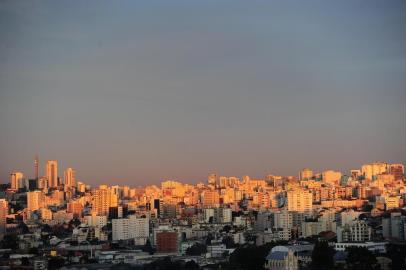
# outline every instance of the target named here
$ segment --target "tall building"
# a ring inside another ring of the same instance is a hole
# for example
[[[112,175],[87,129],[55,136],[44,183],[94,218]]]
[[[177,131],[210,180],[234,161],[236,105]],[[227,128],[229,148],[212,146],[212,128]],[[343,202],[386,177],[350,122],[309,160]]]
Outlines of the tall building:
[[[347,224],[341,227],[341,226],[337,228],[337,242],[341,243],[342,242],[366,242],[371,240],[371,236],[372,230],[365,221],[359,220],[355,221],[351,225]]]
[[[292,235],[292,228],[296,225],[300,225],[293,221],[298,219],[297,218],[298,214],[297,212],[290,212],[286,210],[282,210],[282,211],[274,213],[274,220],[273,224],[275,229],[279,230],[279,237],[284,240],[288,240],[291,239]]]
[[[331,184],[339,184],[342,176],[341,172],[331,170],[327,170],[322,173],[322,176],[323,182]]]
[[[93,215],[89,215],[84,217],[85,219],[85,223],[90,226],[95,227],[102,228],[107,225],[107,216],[99,216]]]
[[[230,208],[218,207],[216,208],[207,208],[203,209],[203,213],[204,219],[206,223],[231,223],[232,221],[232,211]]]
[[[382,219],[382,233],[384,238],[393,238],[405,240],[406,238],[406,216],[403,215],[399,212],[392,212],[390,216]]]
[[[35,177],[36,181],[37,180],[39,179],[39,158],[37,154],[35,157],[34,163]]]
[[[383,162],[373,162],[375,163],[367,164],[363,165],[361,169],[362,175],[363,175],[365,179],[371,179],[371,180],[375,179],[378,174],[382,174],[388,172],[388,170],[389,168],[387,163]]]
[[[145,243],[149,236],[149,218],[140,218],[135,215],[130,215],[128,218],[112,219],[112,240],[114,241],[123,240],[134,239],[136,244],[145,244]]]
[[[64,182],[65,186],[72,187],[74,187],[76,183],[75,177],[76,173],[72,168],[67,168],[64,173]]]
[[[178,251],[178,233],[176,232],[172,232],[167,231],[163,232],[158,232],[156,235],[157,252],[167,252],[169,253]]]
[[[0,199],[0,240],[2,240],[4,235],[6,231],[6,217],[8,213],[8,201],[7,203],[6,199]]]
[[[129,224],[130,235],[129,233],[130,238],[134,239],[136,244],[145,244],[146,242],[149,237],[149,219],[147,218],[141,218],[134,215],[131,215],[128,217],[130,221]]]
[[[40,209],[44,204],[44,194],[41,192],[43,191],[34,191],[30,192],[27,192],[27,206],[28,210],[34,211]]]
[[[37,186],[39,189],[43,189],[48,188],[48,181],[46,177],[42,177],[38,179]]]
[[[99,188],[94,190],[92,204],[92,212],[97,215],[103,216],[107,216],[109,213],[109,208],[112,207],[117,207],[118,205],[118,199],[117,195],[112,192],[106,185],[100,185]]]
[[[83,205],[78,201],[72,201],[67,203],[67,212],[69,213],[73,213],[74,216],[78,218],[80,218],[82,217]]]
[[[129,224],[130,220],[126,218],[122,218],[124,219],[112,219],[112,240],[115,241],[122,240],[126,240],[130,239],[129,234]]]
[[[56,160],[48,160],[46,166],[46,175],[48,182],[48,187],[52,188],[53,187],[58,187],[59,183],[58,182],[58,165]]]
[[[221,207],[217,208],[214,208],[214,223],[231,223],[232,221],[232,211],[230,208],[226,208]]]
[[[390,167],[390,174],[394,175],[395,180],[402,180],[404,177],[404,173],[405,173],[404,169],[404,165],[402,164],[391,164]]]
[[[154,199],[153,204],[153,210],[157,212],[156,213],[157,217],[162,217],[163,215],[163,201],[159,199]]]
[[[308,168],[304,168],[300,173],[300,180],[308,180],[312,178],[313,176],[313,172],[312,170]]]
[[[10,178],[11,188],[13,189],[17,189],[17,190],[24,187],[24,177],[22,172],[14,172],[10,174]]]
[[[293,211],[304,212],[311,211],[313,206],[312,203],[312,194],[310,191],[298,189],[299,190],[292,190],[287,193],[288,212],[289,211]]]
[[[217,190],[205,190],[203,194],[203,204],[205,207],[218,205],[219,203],[219,194]]]
[[[210,174],[208,177],[208,182],[209,186],[216,187],[217,183],[217,175],[215,174]]]
[[[32,191],[38,188],[38,180],[36,179],[28,179],[30,180],[26,181],[27,185],[27,189],[30,191]]]
[[[352,179],[357,180],[358,180],[358,179],[361,175],[361,170],[355,169],[351,170],[350,172]]]

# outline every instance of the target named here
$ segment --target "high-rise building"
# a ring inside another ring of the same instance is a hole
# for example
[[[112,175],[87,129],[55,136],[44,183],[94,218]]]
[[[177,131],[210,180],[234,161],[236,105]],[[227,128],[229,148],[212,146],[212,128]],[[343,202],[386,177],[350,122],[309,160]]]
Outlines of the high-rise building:
[[[86,192],[86,186],[85,184],[81,182],[77,182],[77,191],[82,192],[82,193]]]
[[[178,250],[178,234],[179,233],[175,232],[163,231],[165,232],[158,232],[156,235],[157,252],[167,252],[169,253],[172,252],[177,252]]]
[[[58,164],[56,160],[48,160],[46,166],[46,175],[48,182],[48,187],[52,188],[54,187],[58,187],[59,184],[58,179]]]
[[[112,192],[106,185],[100,185],[99,188],[94,190],[92,205],[92,210],[94,214],[102,216],[106,215],[106,217],[109,213],[109,208],[112,207],[117,207],[118,205],[118,199],[117,195]]]
[[[217,184],[217,175],[215,174],[210,174],[208,177],[208,182],[209,186],[215,187]]]
[[[402,164],[391,164],[390,167],[389,172],[390,170],[390,174],[394,175],[395,180],[402,180],[404,177],[404,173],[405,173],[404,169],[404,165]]]
[[[43,189],[48,188],[48,179],[46,177],[42,177],[38,179],[37,186],[39,189]]]
[[[203,217],[205,222],[208,223],[213,223],[214,221],[214,208],[207,208],[203,209]]]
[[[123,240],[134,239],[137,244],[145,244],[145,243],[149,236],[149,218],[140,218],[135,215],[130,215],[128,218],[112,219],[112,241]]]
[[[358,180],[358,179],[361,175],[361,170],[355,169],[354,169],[350,171],[351,176],[353,180]]]
[[[72,187],[74,187],[76,184],[75,176],[76,174],[75,170],[74,170],[71,168],[67,168],[64,173],[64,182],[65,186]]]
[[[115,241],[122,240],[126,240],[130,239],[129,234],[129,226],[130,220],[127,218],[123,218],[121,219],[112,219],[112,240]]]
[[[82,217],[83,205],[78,201],[72,201],[67,203],[67,212],[69,213],[73,213],[74,216],[78,218],[80,218]]]
[[[203,211],[204,219],[206,223],[231,223],[232,221],[232,211],[230,208],[218,207],[216,208],[205,208]]]
[[[36,179],[29,179],[27,182],[28,185],[27,188],[29,191],[32,191],[38,188],[38,180]]]
[[[162,217],[163,215],[163,201],[159,199],[154,199],[153,204],[153,210],[157,212],[156,213],[157,217]]]
[[[36,181],[37,180],[39,179],[39,158],[37,154],[35,157],[34,163],[35,177]]]
[[[313,206],[312,203],[312,192],[305,190],[297,189],[299,190],[292,190],[287,193],[288,212],[289,211],[293,211],[304,212],[311,211]]]
[[[2,240],[4,235],[6,231],[6,217],[8,213],[8,201],[7,203],[6,199],[0,199],[0,240]]]
[[[274,215],[274,220],[273,225],[274,223],[274,228],[278,229],[282,229],[281,234],[283,240],[289,240],[291,237],[291,230],[293,227],[293,212],[290,212],[286,210],[282,210],[284,211],[276,212]]]
[[[208,206],[214,206],[219,204],[219,194],[217,190],[205,190],[203,194],[203,205],[207,207]]]
[[[44,194],[41,192],[43,191],[34,191],[30,192],[27,192],[27,206],[28,210],[34,211],[40,209],[44,204]]]
[[[322,173],[322,176],[323,182],[331,184],[339,184],[342,176],[341,172],[331,170],[327,170]]]
[[[10,179],[11,187],[12,189],[16,189],[17,190],[24,187],[24,176],[22,172],[12,172],[10,175]]]
[[[393,238],[405,240],[406,238],[406,216],[403,215],[399,212],[392,212],[390,216],[382,219],[382,233],[384,238]]]
[[[362,174],[365,178],[366,179],[371,179],[371,180],[375,179],[378,174],[380,174],[388,172],[389,167],[387,163],[383,162],[373,162],[375,163],[367,164],[363,165],[361,169]]]
[[[300,180],[308,180],[312,178],[313,176],[313,172],[312,170],[308,168],[304,168],[300,173]]]
[[[149,237],[149,219],[147,218],[138,217],[134,215],[131,215],[128,217],[130,221],[129,224],[129,228],[130,232],[129,234],[130,238],[134,239],[136,244],[145,244],[146,241]]]
[[[371,240],[371,236],[372,230],[365,221],[361,220],[354,221],[351,225],[347,224],[341,227],[341,226],[337,228],[337,242],[341,243],[342,242],[366,242]]]
[[[214,222],[217,223],[231,223],[232,221],[232,211],[230,208],[226,208],[220,207],[218,208],[214,208]]]

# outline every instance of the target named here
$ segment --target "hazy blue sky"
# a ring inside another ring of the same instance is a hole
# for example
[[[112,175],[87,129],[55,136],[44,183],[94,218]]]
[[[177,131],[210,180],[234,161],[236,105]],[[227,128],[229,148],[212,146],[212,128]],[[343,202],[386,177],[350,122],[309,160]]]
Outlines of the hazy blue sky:
[[[342,1],[164,1],[0,1],[0,182],[7,182],[10,171],[19,169],[32,178],[34,154],[39,153],[42,174],[46,158],[60,161],[60,176],[67,165],[76,169],[78,179],[91,184],[114,183],[141,185],[168,179],[195,182],[205,180],[210,171],[225,175],[262,177],[268,173],[296,176],[300,168],[347,170],[375,160],[406,163],[406,1]]]

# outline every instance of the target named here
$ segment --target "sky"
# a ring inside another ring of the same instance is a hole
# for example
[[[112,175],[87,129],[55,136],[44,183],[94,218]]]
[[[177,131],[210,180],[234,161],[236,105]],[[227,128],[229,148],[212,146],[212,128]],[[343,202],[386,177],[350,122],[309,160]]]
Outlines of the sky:
[[[406,163],[406,1],[365,1],[344,0],[336,1],[153,1],[0,1],[0,182],[8,182],[10,171],[23,171],[28,178],[34,176],[33,159],[38,153],[43,176],[46,159],[59,160],[59,175],[63,177],[63,168],[72,167],[77,171],[77,179],[93,185],[105,183],[137,186],[156,183],[168,179],[194,183],[206,180],[209,173],[215,172],[221,175],[263,177],[267,174],[296,175],[301,168],[309,167],[317,171],[328,169],[347,171],[367,163],[379,160],[396,163]]]

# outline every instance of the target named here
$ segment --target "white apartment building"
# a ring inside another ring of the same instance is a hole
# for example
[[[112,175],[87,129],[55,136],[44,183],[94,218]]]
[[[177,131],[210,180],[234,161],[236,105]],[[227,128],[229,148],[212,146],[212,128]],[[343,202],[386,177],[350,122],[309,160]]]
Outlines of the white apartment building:
[[[220,208],[205,208],[203,211],[203,215],[204,221],[205,223],[209,223],[211,219],[214,223],[231,223],[232,221],[232,210],[229,208],[218,207]]]
[[[341,243],[342,242],[366,242],[371,240],[371,234],[372,230],[367,224],[365,221],[357,221],[350,224],[352,225],[346,224],[345,226],[341,227],[341,226],[337,228],[337,242]]]
[[[129,234],[129,224],[130,220],[126,218],[124,219],[112,219],[112,240],[115,241],[122,240],[126,240],[130,239]]]
[[[149,219],[147,218],[141,218],[134,216],[136,215],[133,215],[129,216],[129,238],[134,239],[136,244],[145,244],[146,241],[149,237]]]
[[[387,218],[383,218],[382,221],[383,237],[385,238],[389,238],[406,239],[406,216],[402,216],[400,212],[394,212]]]
[[[149,236],[149,218],[140,218],[134,215],[132,215],[127,218],[117,219],[112,220],[112,241],[125,240],[134,239],[137,244],[144,244]]]
[[[90,226],[95,227],[101,228],[107,225],[107,216],[102,216],[92,215],[88,215],[90,216],[85,216],[85,220],[86,224]]]

